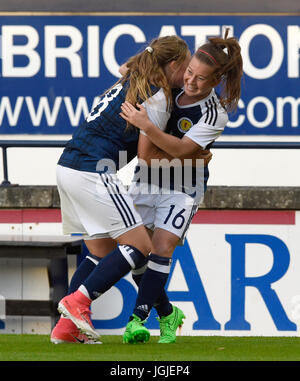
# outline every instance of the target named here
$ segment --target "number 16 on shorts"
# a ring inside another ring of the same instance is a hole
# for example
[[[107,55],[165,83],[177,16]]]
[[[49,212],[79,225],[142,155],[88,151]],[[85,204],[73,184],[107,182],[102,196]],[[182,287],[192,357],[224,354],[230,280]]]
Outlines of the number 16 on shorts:
[[[169,208],[164,208],[164,218],[159,227],[157,224],[156,226],[164,229],[176,235],[180,238],[182,245],[184,242],[185,236],[194,215],[198,209],[198,205],[192,205],[183,207],[174,203],[169,205]]]

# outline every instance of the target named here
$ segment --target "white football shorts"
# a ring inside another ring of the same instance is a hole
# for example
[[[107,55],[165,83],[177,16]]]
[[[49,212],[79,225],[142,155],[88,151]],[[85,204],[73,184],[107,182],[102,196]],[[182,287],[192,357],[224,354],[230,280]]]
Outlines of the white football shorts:
[[[108,238],[116,238],[126,232],[138,226],[143,224],[142,220],[139,214],[136,210],[132,199],[116,174],[102,174],[80,171],[57,165],[56,175],[57,179],[57,185],[60,197],[62,218],[63,235],[84,235],[83,239]]]
[[[129,189],[129,194],[132,198],[135,206],[142,219],[144,226],[151,230],[158,228],[164,229],[174,234],[179,237],[178,245],[183,245],[186,237],[187,232],[193,217],[198,210],[199,202],[196,202],[194,198],[182,192],[176,192],[167,194],[159,188],[157,192],[151,194],[144,191],[148,186],[148,184],[142,184],[132,183]]]

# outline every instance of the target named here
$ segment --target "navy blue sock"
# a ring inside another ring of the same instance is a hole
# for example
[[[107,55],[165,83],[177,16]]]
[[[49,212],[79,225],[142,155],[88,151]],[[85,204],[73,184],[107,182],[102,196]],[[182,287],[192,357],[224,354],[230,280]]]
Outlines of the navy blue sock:
[[[70,282],[69,288],[68,290],[68,294],[70,294],[76,291],[79,287],[87,278],[102,258],[101,258],[89,253],[81,262],[77,269],[76,270]]]
[[[145,272],[140,281],[138,294],[135,307],[133,313],[139,317],[143,320],[147,318],[150,311],[154,304],[162,294],[169,275],[171,264],[171,259],[169,258],[159,256],[154,254],[150,254],[149,257],[148,266]]]
[[[84,286],[88,293],[90,298],[94,300],[109,289],[132,269],[139,266],[144,263],[145,257],[139,250],[132,246],[126,245],[121,245],[101,260],[89,276],[80,287]]]
[[[166,316],[167,316],[172,313],[173,309],[172,305],[170,302],[166,292],[164,288],[162,292],[159,297],[155,302],[153,306],[157,311],[159,317]],[[148,259],[146,257],[145,261],[145,265],[144,263],[141,267],[132,270],[132,277],[137,286],[139,287],[140,282],[147,268]]]
[[[173,309],[172,305],[169,300],[169,299],[165,290],[164,289],[162,293],[160,296],[156,301],[153,306],[156,310],[159,316],[159,317],[166,316],[170,315],[173,311]]]
[[[143,275],[147,268],[148,260],[148,256],[146,259],[145,257],[144,263],[141,263],[139,267],[137,267],[131,271],[132,278],[137,286],[139,287],[139,285]]]

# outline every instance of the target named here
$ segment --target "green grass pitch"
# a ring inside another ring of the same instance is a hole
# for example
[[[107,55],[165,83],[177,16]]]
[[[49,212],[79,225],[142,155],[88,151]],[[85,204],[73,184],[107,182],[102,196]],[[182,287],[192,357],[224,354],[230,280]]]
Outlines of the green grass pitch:
[[[126,361],[300,361],[300,337],[231,337],[209,336],[179,336],[175,344],[157,344],[158,337],[153,336],[147,344],[122,344],[122,336],[102,336],[103,345],[60,344],[56,345],[51,343],[48,335],[11,334],[0,334],[0,361]]]

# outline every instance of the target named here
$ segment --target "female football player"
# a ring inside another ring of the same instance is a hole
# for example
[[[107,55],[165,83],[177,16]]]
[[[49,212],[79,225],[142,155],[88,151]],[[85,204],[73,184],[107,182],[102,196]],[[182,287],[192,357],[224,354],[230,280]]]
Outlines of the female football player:
[[[170,304],[164,290],[165,285],[170,271],[172,254],[178,243],[182,243],[195,212],[204,193],[208,177],[208,163],[211,157],[209,148],[222,132],[228,120],[227,112],[236,108],[241,93],[242,59],[238,42],[235,38],[228,38],[228,29],[224,38],[213,37],[198,49],[192,58],[184,74],[184,90],[176,89],[173,110],[165,132],[160,129],[150,120],[144,107],[139,104],[133,105],[128,102],[123,103],[121,117],[141,130],[138,148],[138,156],[141,160],[130,191],[146,228],[154,229],[152,237],[153,252],[149,256],[147,269],[141,278],[135,307],[122,340],[128,344],[149,339],[149,332],[143,324],[154,304],[160,316],[160,343],[170,343],[175,341],[177,328],[181,325],[184,315],[180,309]],[[184,164],[184,159],[190,159],[191,173],[186,165],[181,166],[184,179],[176,176],[176,167],[170,172],[171,182],[163,182],[171,168],[159,168],[158,174],[151,168],[151,179],[144,180],[140,174],[142,165],[153,166],[153,158],[161,159],[166,158],[170,160],[178,157]],[[219,97],[214,89],[218,84],[222,90]],[[197,158],[203,158],[201,165],[197,166]],[[149,191],[149,183],[153,191]],[[155,184],[152,177],[156,178]]]
[[[79,329],[85,333],[84,341],[88,342],[87,337],[98,340],[98,336],[89,317],[91,301],[106,291],[132,269],[144,266],[146,258],[151,250],[151,241],[139,215],[135,210],[132,199],[127,193],[117,174],[118,170],[136,156],[139,133],[138,129],[129,125],[120,115],[121,105],[125,100],[133,104],[141,101],[146,109],[152,122],[164,128],[170,115],[171,89],[182,86],[183,74],[191,58],[187,44],[177,36],[168,36],[155,39],[144,51],[131,58],[127,63],[128,69],[127,74],[102,96],[98,104],[82,124],[78,127],[62,153],[57,166],[57,182],[60,198],[64,234],[82,234],[86,245],[90,253],[76,272],[69,287],[75,291],[80,284],[79,290],[68,295],[60,301],[58,309],[67,319],[60,319],[51,334],[51,341],[56,343],[68,341],[73,342],[78,341]],[[126,159],[119,153],[126,154]]]

